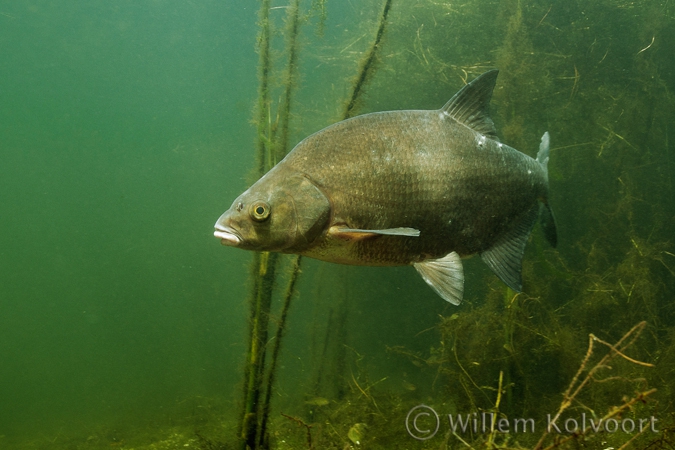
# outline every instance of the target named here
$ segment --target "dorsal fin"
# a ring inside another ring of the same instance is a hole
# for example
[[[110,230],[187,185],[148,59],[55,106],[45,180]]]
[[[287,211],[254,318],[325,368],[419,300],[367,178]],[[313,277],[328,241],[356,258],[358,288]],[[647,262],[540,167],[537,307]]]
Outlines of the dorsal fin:
[[[484,73],[473,80],[456,93],[441,109],[444,113],[477,132],[493,139],[497,139],[496,130],[493,122],[489,115],[489,105],[496,80],[499,71],[495,69]]]

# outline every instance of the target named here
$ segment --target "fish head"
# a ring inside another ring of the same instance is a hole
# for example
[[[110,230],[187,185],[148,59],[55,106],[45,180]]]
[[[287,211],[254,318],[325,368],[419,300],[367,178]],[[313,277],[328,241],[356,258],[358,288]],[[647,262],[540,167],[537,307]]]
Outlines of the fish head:
[[[232,205],[216,222],[214,236],[221,239],[221,244],[249,250],[291,253],[299,253],[307,247],[328,228],[331,207],[328,199],[309,178],[301,174],[288,175],[281,171],[272,170],[237,198]]]

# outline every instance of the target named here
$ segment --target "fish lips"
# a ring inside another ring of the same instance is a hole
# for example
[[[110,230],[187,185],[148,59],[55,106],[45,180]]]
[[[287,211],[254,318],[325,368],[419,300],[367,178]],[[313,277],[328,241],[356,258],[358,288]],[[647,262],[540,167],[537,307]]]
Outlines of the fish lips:
[[[239,246],[243,240],[239,233],[233,228],[222,223],[224,216],[228,213],[226,213],[216,222],[215,226],[214,237],[221,239],[221,244],[229,246]]]
[[[221,239],[221,244],[229,246],[237,246],[241,243],[241,238],[237,235],[235,230],[231,229],[216,229],[214,232],[214,236]]]

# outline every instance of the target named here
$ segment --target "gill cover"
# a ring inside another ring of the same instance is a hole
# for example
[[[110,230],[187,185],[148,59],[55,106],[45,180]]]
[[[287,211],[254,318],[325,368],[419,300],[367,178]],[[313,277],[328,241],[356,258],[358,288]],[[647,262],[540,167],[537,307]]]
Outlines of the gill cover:
[[[331,214],[331,204],[325,194],[306,176],[299,174],[284,179],[283,183],[286,194],[293,203],[295,218],[295,234],[292,245],[282,250],[285,252],[296,253],[305,249],[309,246],[327,229]]]

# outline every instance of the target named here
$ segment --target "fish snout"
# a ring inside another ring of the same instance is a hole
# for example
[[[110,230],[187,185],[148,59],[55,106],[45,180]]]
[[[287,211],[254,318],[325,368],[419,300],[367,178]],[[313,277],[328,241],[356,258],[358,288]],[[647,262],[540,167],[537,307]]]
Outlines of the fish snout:
[[[237,230],[225,224],[226,213],[219,218],[215,225],[215,229],[214,234],[215,237],[221,239],[221,244],[229,246],[238,246],[243,240]]]

